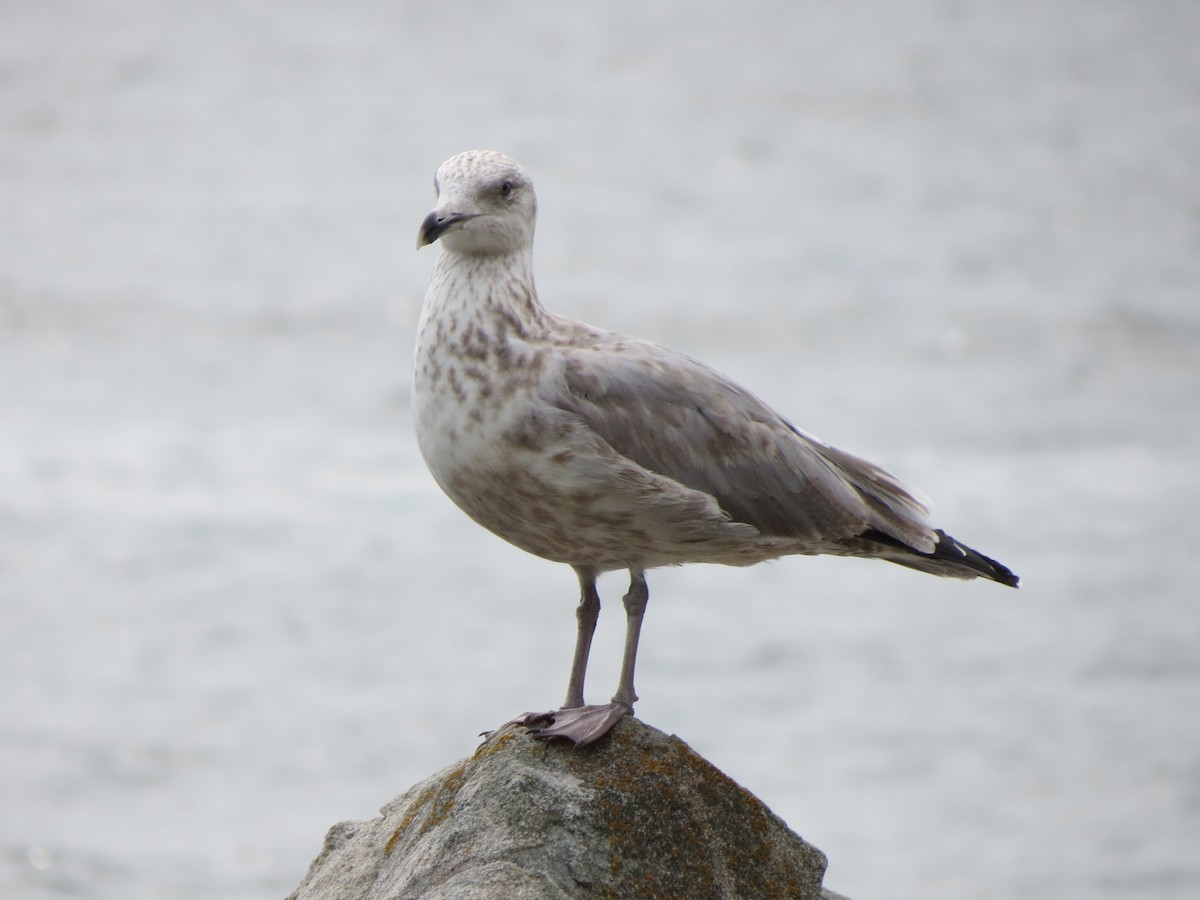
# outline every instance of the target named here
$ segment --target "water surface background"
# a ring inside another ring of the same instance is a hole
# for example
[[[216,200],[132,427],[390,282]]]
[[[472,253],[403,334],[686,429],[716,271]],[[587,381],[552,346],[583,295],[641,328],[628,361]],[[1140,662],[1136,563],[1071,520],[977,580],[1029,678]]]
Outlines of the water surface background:
[[[654,573],[639,671],[640,717],[685,739],[831,856],[827,884],[857,900],[1195,898],[1200,888],[1200,600],[1200,11],[1189,2],[868,2],[633,3],[179,2],[65,0],[0,8],[0,897],[271,898],[292,890],[335,820],[365,817],[417,780],[473,751],[476,731],[561,700],[574,633],[572,572],[527,556],[480,530],[440,495],[417,454],[409,418],[409,348],[435,249],[411,249],[441,160],[473,146],[506,150],[527,164],[539,191],[538,279],[544,300],[559,312],[670,344],[728,371],[809,431],[885,465],[935,498],[940,525],[1019,571],[1024,588],[942,581],[874,562],[792,559],[741,571],[700,566]],[[609,576],[588,693],[601,700],[614,688],[623,626],[616,575]]]

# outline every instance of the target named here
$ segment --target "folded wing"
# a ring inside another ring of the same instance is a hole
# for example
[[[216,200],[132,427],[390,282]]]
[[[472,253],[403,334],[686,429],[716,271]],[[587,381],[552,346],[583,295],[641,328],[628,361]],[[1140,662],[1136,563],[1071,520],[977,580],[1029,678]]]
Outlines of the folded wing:
[[[815,552],[844,543],[856,547],[875,531],[887,541],[926,554],[933,552],[939,539],[929,523],[929,508],[896,478],[869,462],[839,450],[795,428],[756,397],[702,363],[648,342],[622,338],[620,354],[576,347],[564,351],[562,371],[546,400],[580,417],[615,450],[645,468],[712,495],[732,519],[754,525],[761,533],[811,543]]]

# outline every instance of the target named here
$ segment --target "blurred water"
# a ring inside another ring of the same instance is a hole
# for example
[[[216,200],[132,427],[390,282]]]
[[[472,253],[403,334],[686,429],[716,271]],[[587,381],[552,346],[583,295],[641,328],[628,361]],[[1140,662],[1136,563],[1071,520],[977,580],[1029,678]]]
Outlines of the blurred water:
[[[671,344],[734,374],[808,430],[882,463],[935,496],[943,526],[1019,571],[1024,589],[942,582],[875,563],[794,559],[743,571],[699,567],[654,573],[639,676],[640,717],[687,740],[831,855],[828,884],[856,898],[1191,898],[1200,893],[1200,614],[1195,597],[1200,491],[1200,61],[1200,13],[1185,2],[898,3],[599,4],[225,3],[66,0],[0,8],[0,896],[27,898],[279,897],[295,886],[334,820],[364,817],[413,782],[473,749],[476,731],[561,699],[573,634],[574,576],[485,535],[442,498],[421,465],[408,422],[408,348],[433,254],[410,251],[440,160],[470,146],[503,149],[524,161],[539,186],[539,287],[555,309]],[[589,688],[601,698],[616,684],[622,582],[610,576]]]

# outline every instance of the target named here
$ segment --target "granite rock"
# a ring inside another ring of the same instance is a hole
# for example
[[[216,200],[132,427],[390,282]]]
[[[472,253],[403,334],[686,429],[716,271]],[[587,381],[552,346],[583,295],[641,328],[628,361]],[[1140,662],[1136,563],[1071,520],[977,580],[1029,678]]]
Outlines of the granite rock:
[[[548,900],[552,898],[838,898],[820,887],[827,860],[754,797],[674,737],[627,717],[605,738],[583,749],[538,740],[513,725],[483,743],[474,755],[424,780],[384,807],[380,818],[334,825],[308,874],[288,900],[398,900],[417,897],[426,900]]]

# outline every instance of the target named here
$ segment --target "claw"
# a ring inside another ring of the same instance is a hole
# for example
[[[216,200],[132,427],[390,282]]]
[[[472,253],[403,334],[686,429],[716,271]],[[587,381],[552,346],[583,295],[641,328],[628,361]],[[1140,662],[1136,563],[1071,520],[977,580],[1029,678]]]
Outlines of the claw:
[[[531,729],[540,722],[553,723],[560,711],[546,711],[544,712],[527,712],[507,721],[493,730],[481,732],[479,736],[485,738],[484,743],[491,740],[498,734],[511,726],[520,726]]]

